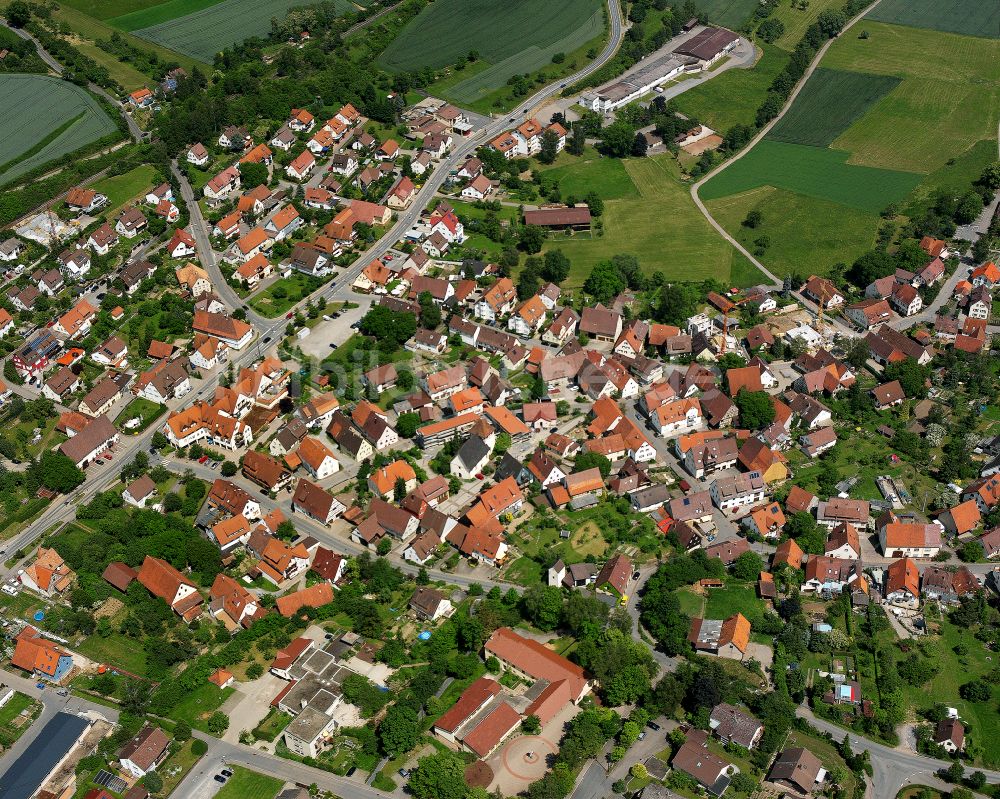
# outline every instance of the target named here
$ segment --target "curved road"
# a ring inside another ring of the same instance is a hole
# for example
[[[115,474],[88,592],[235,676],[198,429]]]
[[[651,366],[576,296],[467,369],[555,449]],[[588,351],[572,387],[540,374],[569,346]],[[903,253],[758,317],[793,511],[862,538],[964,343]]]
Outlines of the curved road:
[[[794,88],[780,112],[758,132],[748,145],[733,157],[725,161],[694,184],[691,188],[691,197],[695,204],[716,231],[727,241],[747,258],[764,274],[772,280],[774,286],[779,287],[783,285],[783,281],[779,279],[733,237],[724,228],[710,213],[702,201],[698,193],[701,186],[744,157],[755,147],[786,114],[836,38],[829,40],[822,45],[802,77]],[[882,0],[876,0],[849,21],[841,32],[841,36],[879,4]]]

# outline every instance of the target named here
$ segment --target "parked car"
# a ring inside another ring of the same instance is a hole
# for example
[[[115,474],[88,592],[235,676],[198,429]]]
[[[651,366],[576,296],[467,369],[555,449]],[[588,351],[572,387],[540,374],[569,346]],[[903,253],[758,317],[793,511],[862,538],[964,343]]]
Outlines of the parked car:
[[[220,774],[218,774],[214,776],[214,780],[222,784],[225,784],[227,780],[228,779]]]
[[[203,464],[207,462],[209,458],[207,455],[202,455],[198,460],[198,464]]]

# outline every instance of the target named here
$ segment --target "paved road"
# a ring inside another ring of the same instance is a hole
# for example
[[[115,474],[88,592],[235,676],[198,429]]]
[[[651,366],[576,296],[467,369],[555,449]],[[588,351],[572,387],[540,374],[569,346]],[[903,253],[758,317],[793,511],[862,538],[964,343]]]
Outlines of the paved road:
[[[864,738],[815,716],[809,708],[802,706],[796,710],[796,715],[807,720],[819,730],[830,733],[838,740],[848,737],[852,750],[858,753],[866,750],[870,753],[874,774],[872,779],[874,799],[893,799],[904,784],[927,784],[936,785],[941,782],[934,775],[939,769],[947,769],[952,761],[944,761],[893,748]],[[983,769],[976,769],[984,772],[990,784],[1000,783],[1000,772]]]
[[[748,259],[778,287],[783,283],[732,236],[724,228],[711,214],[702,201],[698,192],[705,183],[748,154],[785,115],[835,39],[830,39],[817,52],[813,60],[791,93],[779,114],[762,128],[746,147],[738,153],[725,161],[694,184],[691,188],[691,197],[698,208],[717,232]],[[872,4],[857,15],[846,24],[841,34],[845,33],[879,4],[882,0],[876,0]]]
[[[948,302],[953,295],[956,285],[968,275],[968,269],[972,264],[971,258],[963,257],[960,263],[952,274],[940,288],[935,299],[918,313],[909,317],[901,317],[890,322],[890,326],[897,330],[903,331],[922,323],[932,323],[941,307]]]
[[[0,24],[12,31],[18,36],[33,43],[39,56],[57,75],[62,76],[64,69],[63,65],[47,52],[38,40],[32,35],[26,31],[9,25],[5,19],[0,19]],[[114,106],[120,109],[120,113],[125,119],[132,137],[137,142],[142,140],[146,135],[121,105],[120,101],[95,83],[88,83],[88,89],[102,97]]]

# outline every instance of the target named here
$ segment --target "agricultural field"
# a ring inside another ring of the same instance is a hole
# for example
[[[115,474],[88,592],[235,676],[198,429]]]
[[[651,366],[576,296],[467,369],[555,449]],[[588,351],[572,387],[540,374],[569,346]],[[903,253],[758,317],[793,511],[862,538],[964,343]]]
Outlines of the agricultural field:
[[[774,78],[783,71],[789,59],[789,53],[775,46],[762,44],[763,54],[752,69],[731,69],[680,94],[673,101],[679,111],[687,116],[692,117],[722,133],[737,124],[753,125],[757,110]]]
[[[1000,7],[996,3],[980,0],[884,0],[865,19],[973,36],[995,38],[1000,37]]]
[[[903,82],[834,141],[832,147],[852,152],[851,163],[927,173],[938,168],[985,138],[996,142],[998,116],[1000,112],[1000,41],[877,23],[865,23],[868,39],[848,35],[834,42],[824,59],[824,68],[897,76]]]
[[[450,83],[448,95],[457,102],[470,103],[503,86],[512,75],[533,72],[549,64],[556,53],[570,54],[601,34],[606,23],[602,0],[568,0],[562,3],[545,3],[540,0],[516,0],[511,4],[498,4],[490,0],[436,0],[408,23],[378,59],[380,65],[393,72],[415,71],[426,67],[437,69],[456,63],[474,50],[487,67],[478,66],[467,79]]]
[[[311,4],[314,0],[224,0],[206,7],[203,3],[199,9],[178,17],[171,17],[161,21],[165,13],[155,8],[139,13],[146,16],[146,26],[130,28],[134,35],[205,63],[211,63],[216,53],[252,37],[262,37],[269,34],[271,17],[282,17],[293,8]],[[130,26],[142,24],[142,18],[131,14],[126,19],[120,17],[117,21]],[[183,3],[184,7],[197,5],[193,3]]]
[[[757,257],[778,276],[806,271],[823,275],[835,263],[849,263],[873,247],[876,239],[879,218],[875,215],[826,200],[812,198],[783,189],[766,186],[706,202],[707,209],[717,221],[751,252],[756,250],[755,241],[766,236],[770,243],[763,254]],[[744,227],[742,223],[752,209],[760,211],[763,222],[755,229]],[[732,281],[737,285],[753,285],[753,280],[737,280],[735,258]]]
[[[94,98],[82,88],[65,81],[42,75],[0,74],[0,106],[8,111],[0,125],[0,186],[35,168],[74,151],[116,131],[117,126]]]
[[[678,166],[670,155],[630,160],[622,162],[639,195],[635,198],[606,201],[603,216],[603,235],[596,232],[592,236],[556,237],[547,242],[546,249],[561,249],[571,261],[572,270],[565,287],[581,286],[595,264],[618,254],[635,254],[646,272],[662,271],[668,279],[698,281],[711,276],[728,281],[735,252],[715,231],[691,202],[688,185],[680,180]]]
[[[756,146],[744,157],[707,183],[700,192],[702,199],[707,201],[765,186],[780,188],[876,214],[890,204],[902,200],[918,185],[922,177],[915,173],[848,165],[849,152],[787,143],[765,139]]]
[[[99,20],[106,20],[132,13],[139,13],[151,8],[165,5],[164,0],[65,0],[60,4],[71,7]]]
[[[820,68],[815,71],[788,111],[769,132],[768,138],[789,143],[827,147],[842,133],[896,87],[901,82],[897,77]]]
[[[695,4],[699,10],[707,14],[710,21],[729,28],[738,29],[748,21],[758,4],[758,0],[696,0]]]
[[[221,0],[163,0],[152,4],[143,3],[140,8],[133,7],[113,15],[109,20],[109,24],[126,31],[133,31],[167,22],[202,10],[216,4]],[[112,0],[107,5],[119,5]]]

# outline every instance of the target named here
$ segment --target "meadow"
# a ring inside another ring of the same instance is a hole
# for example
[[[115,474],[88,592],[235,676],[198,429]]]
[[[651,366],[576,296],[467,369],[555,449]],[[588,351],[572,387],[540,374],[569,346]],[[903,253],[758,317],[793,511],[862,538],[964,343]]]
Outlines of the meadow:
[[[163,0],[65,0],[60,4],[71,7],[99,20],[106,20],[131,13],[140,13],[147,9],[165,4]]]
[[[809,197],[786,190],[767,186],[706,202],[706,206],[714,218],[749,251],[755,252],[755,241],[766,235],[770,243],[759,259],[778,276],[802,272],[824,274],[837,262],[850,263],[874,245],[879,222],[878,216],[833,202]],[[762,223],[755,229],[746,228],[741,223],[752,209],[762,214]],[[749,285],[752,281],[738,281],[734,262],[732,278],[735,285]]]
[[[730,277],[735,251],[719,236],[690,200],[688,185],[681,181],[677,164],[669,154],[642,159],[630,159],[622,162],[638,193],[638,198],[605,201],[603,217],[603,235],[596,232],[592,236],[556,237],[547,242],[546,249],[562,249],[572,264],[571,274],[563,287],[578,287],[584,282],[594,265],[617,254],[632,254],[638,257],[644,272],[662,271],[669,280],[698,281],[711,277],[726,281]],[[741,265],[741,274],[757,282],[761,276]]]
[[[578,158],[567,154],[561,156],[551,168],[542,168],[541,178],[544,186],[551,181],[558,182],[563,199],[572,196],[581,200],[591,191],[596,192],[603,200],[626,199],[636,198],[640,195],[622,161],[618,159],[601,157],[593,148],[588,148],[583,155]]]
[[[758,4],[757,0],[696,0],[695,4],[699,10],[707,14],[711,22],[735,29],[739,28],[750,19],[751,15]]]
[[[916,173],[848,165],[849,152],[794,144],[764,139],[745,156],[703,186],[699,194],[703,200],[712,200],[769,185],[819,199],[828,200],[859,210],[877,214],[889,204],[903,200],[918,184],[922,177]]]
[[[133,30],[134,35],[206,63],[211,63],[217,53],[249,38],[266,36],[270,30],[271,17],[282,17],[293,8],[311,4],[318,0],[223,0],[176,18],[172,18]],[[156,20],[161,14],[154,8],[147,12],[150,20]],[[138,24],[138,19],[132,19],[132,14],[123,24]]]
[[[0,74],[0,107],[8,110],[0,126],[0,186],[35,168],[74,151],[116,131],[117,126],[93,97],[84,89],[68,82],[42,75]]]
[[[156,175],[156,169],[150,165],[142,165],[125,173],[105,178],[94,184],[92,188],[108,197],[107,208],[109,212],[120,208],[130,201],[138,197],[153,187],[153,182]]]
[[[772,13],[771,17],[782,22],[785,27],[785,32],[773,44],[789,51],[793,49],[803,37],[808,26],[815,22],[821,12],[828,9],[840,10],[843,6],[843,0],[811,0],[805,9],[791,3],[779,3]]]
[[[141,3],[139,7],[125,3],[125,8],[109,18],[109,23],[122,30],[133,31],[170,21],[202,10],[218,3],[221,0],[160,0],[152,4]],[[120,0],[107,0],[106,5],[122,6]]]
[[[1000,6],[987,0],[883,0],[865,19],[973,36],[995,38],[1000,37]]]
[[[753,125],[757,110],[774,78],[784,69],[789,59],[789,53],[775,46],[762,44],[763,55],[752,69],[731,69],[707,81],[689,89],[672,100],[682,114],[692,117],[722,133],[737,124]]]
[[[897,77],[820,68],[815,71],[788,111],[769,132],[768,138],[791,143],[827,148],[842,133],[896,87],[901,82]]]
[[[902,81],[893,91],[836,139],[832,146],[852,153],[850,163],[927,173],[935,170],[982,139],[997,140],[997,118],[1000,113],[1000,41],[866,21],[867,39],[847,35],[835,41],[822,61],[825,68],[899,77]]]

